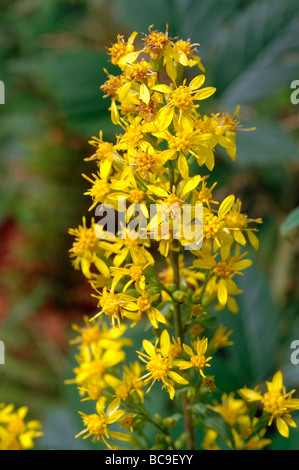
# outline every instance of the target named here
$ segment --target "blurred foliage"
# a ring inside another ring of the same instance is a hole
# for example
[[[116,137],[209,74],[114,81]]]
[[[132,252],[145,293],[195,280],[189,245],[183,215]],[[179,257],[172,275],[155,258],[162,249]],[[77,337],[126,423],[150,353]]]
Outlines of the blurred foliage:
[[[133,30],[145,33],[151,24],[164,31],[168,23],[170,36],[179,36],[200,44],[199,51],[209,76],[209,85],[218,87],[208,113],[221,108],[232,111],[240,104],[239,120],[244,129],[255,127],[255,132],[239,132],[237,165],[232,166],[218,154],[218,167],[219,194],[227,188],[242,199],[244,210],[252,217],[263,215],[264,222],[260,234],[260,251],[255,255],[255,265],[243,279],[244,290],[238,317],[222,311],[223,323],[234,330],[234,345],[213,368],[223,389],[251,386],[265,379],[279,367],[284,372],[286,388],[299,386],[299,367],[290,363],[290,342],[299,337],[298,238],[297,234],[299,195],[298,181],[299,173],[299,109],[290,102],[290,82],[299,78],[299,15],[298,0],[154,0],[2,0],[0,22],[0,79],[5,83],[6,103],[0,107],[1,180],[0,193],[1,254],[0,265],[0,338],[6,343],[6,365],[1,367],[0,401],[12,400],[20,404],[28,404],[46,423],[46,435],[42,442],[43,448],[81,448],[83,442],[75,442],[73,438],[79,424],[74,417],[79,406],[76,392],[65,391],[63,381],[71,372],[72,360],[66,355],[71,322],[94,309],[87,287],[72,269],[68,257],[70,245],[67,229],[80,223],[82,214],[87,212],[87,201],[82,195],[86,186],[80,174],[86,169],[83,159],[91,154],[88,139],[102,128],[106,140],[114,140],[115,128],[111,127],[108,111],[108,101],[102,98],[99,87],[105,79],[104,67],[113,72],[104,50],[120,34],[129,35]],[[298,435],[295,430],[288,441],[278,438],[273,443],[272,448],[295,448]]]

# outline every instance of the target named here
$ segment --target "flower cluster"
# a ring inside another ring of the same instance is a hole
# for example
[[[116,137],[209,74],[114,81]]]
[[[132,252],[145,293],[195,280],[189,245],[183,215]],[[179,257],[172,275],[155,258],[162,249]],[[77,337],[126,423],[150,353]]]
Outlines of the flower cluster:
[[[256,250],[259,244],[256,234],[261,218],[251,219],[242,209],[242,202],[231,193],[220,200],[216,197],[216,183],[212,178],[217,148],[222,147],[233,162],[236,157],[236,132],[242,129],[237,119],[239,108],[231,115],[221,112],[208,116],[200,113],[201,103],[215,93],[215,88],[205,85],[205,70],[198,55],[197,44],[168,36],[168,29],[164,32],[157,31],[151,26],[136,48],[137,32],[133,33],[127,40],[122,36],[107,50],[111,63],[119,68],[119,75],[108,74],[105,83],[100,87],[110,104],[111,120],[118,128],[115,143],[104,141],[102,131],[89,141],[95,152],[85,159],[95,165],[92,175],[83,175],[89,185],[85,193],[91,200],[90,210],[96,211],[88,227],[84,216],[82,225],[69,231],[75,238],[70,253],[75,269],[80,269],[91,285],[98,309],[92,318],[86,319],[84,327],[74,326],[79,335],[73,342],[78,345],[77,366],[74,370],[75,377],[67,382],[76,384],[83,399],[95,400],[95,415],[81,414],[85,428],[80,435],[90,436],[112,448],[114,439],[128,441],[139,448],[141,440],[134,440],[135,431],[139,437],[146,422],[156,426],[164,437],[158,439],[158,447],[173,449],[185,445],[184,438],[174,443],[169,430],[169,423],[175,424],[178,417],[154,420],[146,410],[145,399],[158,382],[168,393],[170,400],[181,400],[188,447],[195,448],[194,431],[198,403],[204,403],[205,397],[215,389],[214,377],[205,375],[213,363],[213,356],[221,349],[234,343],[228,339],[232,333],[222,324],[214,331],[210,328],[206,309],[213,305],[217,311],[227,307],[233,314],[238,312],[237,296],[241,293],[237,280],[252,263],[243,247],[249,244]],[[136,362],[127,365],[125,348],[133,344],[123,336],[125,331],[137,326],[145,333],[136,347]],[[261,430],[250,421],[251,437],[258,446],[268,442],[261,438]],[[223,420],[223,407],[215,406],[213,411]],[[114,431],[117,424],[132,433]],[[242,411],[245,426],[248,415]],[[228,402],[235,407],[234,399],[230,397]]]
[[[24,406],[17,409],[13,404],[0,403],[0,450],[26,450],[34,448],[34,440],[44,434],[41,431],[41,424],[38,420],[25,421],[25,418],[28,412],[28,408]]]

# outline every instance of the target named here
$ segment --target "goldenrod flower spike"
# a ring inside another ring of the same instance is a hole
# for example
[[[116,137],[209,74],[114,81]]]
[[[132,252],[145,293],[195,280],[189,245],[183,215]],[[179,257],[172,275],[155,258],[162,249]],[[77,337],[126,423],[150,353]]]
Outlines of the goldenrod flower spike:
[[[116,449],[113,440],[123,440],[136,448],[144,442],[143,427],[149,423],[158,429],[157,446],[165,449],[196,448],[195,431],[196,422],[203,427],[203,449],[218,449],[218,430],[226,430],[225,445],[235,449],[261,449],[268,445],[267,426],[275,420],[279,433],[286,437],[295,425],[290,413],[299,408],[299,400],[292,398],[294,391],[286,393],[281,372],[276,373],[263,394],[258,387],[252,390],[245,387],[239,391],[241,399],[235,398],[235,392],[223,393],[221,403],[205,400],[217,390],[217,374],[213,372],[214,358],[220,349],[233,346],[232,333],[220,320],[224,308],[235,314],[239,311],[237,296],[242,294],[237,279],[253,264],[246,250],[247,243],[258,250],[257,226],[263,221],[258,217],[251,219],[242,209],[242,201],[228,192],[219,200],[215,178],[209,178],[217,165],[217,148],[222,147],[232,162],[237,158],[236,133],[244,130],[237,119],[239,108],[231,115],[223,111],[209,115],[201,113],[201,102],[210,98],[217,92],[209,82],[198,54],[199,44],[169,36],[168,27],[162,32],[150,26],[138,49],[135,31],[127,39],[120,35],[108,49],[111,63],[120,69],[113,75],[106,70],[106,80],[100,88],[111,112],[111,121],[119,127],[113,143],[105,142],[102,131],[88,140],[93,149],[90,156],[84,160],[96,168],[84,176],[89,185],[84,194],[91,199],[90,211],[95,210],[97,216],[112,208],[113,214],[96,223],[94,218],[68,231],[74,238],[70,254],[75,269],[80,269],[92,288],[98,310],[89,318],[83,317],[83,326],[74,325],[76,335],[72,343],[77,349],[74,377],[66,382],[76,384],[82,400],[95,401],[95,412],[89,415],[81,412],[84,429],[78,435],[104,443],[109,449]],[[159,383],[179,412],[172,416],[154,418],[147,410],[147,396]],[[125,337],[129,328],[138,328],[138,344],[134,345],[135,361],[126,363],[126,348],[132,347],[132,340]],[[174,442],[170,429],[182,415],[185,432]],[[253,416],[252,406],[248,409],[247,402],[261,402],[264,414]],[[219,314],[219,325],[212,325],[210,311],[213,307]],[[189,208],[189,222],[183,216]],[[217,431],[208,427],[214,421]],[[190,80],[188,70],[191,66],[193,74]],[[211,377],[205,374],[210,367],[212,372]]]

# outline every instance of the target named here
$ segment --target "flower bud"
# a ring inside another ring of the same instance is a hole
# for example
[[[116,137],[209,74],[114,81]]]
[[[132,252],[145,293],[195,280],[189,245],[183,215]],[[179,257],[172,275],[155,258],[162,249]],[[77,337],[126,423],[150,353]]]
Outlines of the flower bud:
[[[162,416],[160,414],[156,413],[154,418],[157,424],[162,424],[163,420]]]
[[[175,419],[171,417],[168,417],[163,420],[163,425],[168,428],[175,427],[177,422],[176,421]]]
[[[169,283],[168,289],[171,293],[175,292],[177,289],[177,285],[173,283],[171,283],[170,285]]]
[[[196,392],[195,387],[190,387],[187,391],[187,398],[190,400],[195,398]]]
[[[187,298],[187,297],[186,293],[180,290],[178,290],[174,292],[173,295],[174,300],[175,300],[179,303],[183,303]]]

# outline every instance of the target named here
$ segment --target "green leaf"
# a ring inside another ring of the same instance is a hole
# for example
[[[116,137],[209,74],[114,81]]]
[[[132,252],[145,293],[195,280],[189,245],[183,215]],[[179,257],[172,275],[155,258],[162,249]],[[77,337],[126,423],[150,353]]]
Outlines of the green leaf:
[[[296,75],[296,71],[298,58],[299,38],[297,33],[299,21],[297,0],[287,0],[283,2],[279,0],[264,0],[247,3],[249,5],[235,14],[225,32],[223,30],[220,45],[217,49],[216,58],[213,58],[215,66],[215,85],[223,103],[227,106],[250,104],[263,100],[282,87],[288,86]]]
[[[222,322],[230,330],[234,330],[230,339],[235,343],[224,351],[224,357],[215,355],[211,363],[210,373],[216,376],[218,389],[228,392],[235,390],[244,386],[253,387],[267,379],[277,367],[276,361],[277,356],[280,320],[278,312],[273,300],[267,277],[254,261],[254,265],[247,269],[237,282],[238,286],[243,292],[235,298],[239,305],[239,313],[234,315],[225,310],[219,313]]]
[[[192,406],[192,410],[199,415],[200,419],[200,424],[207,429],[212,429],[216,431],[219,437],[221,437],[225,442],[229,441],[233,443],[234,441],[230,426],[229,425],[220,414],[202,404],[196,404]]]
[[[297,144],[294,136],[286,132],[276,123],[262,119],[259,119],[253,122],[241,122],[244,128],[256,127],[255,131],[243,132],[237,132],[237,155],[236,164],[243,168],[263,168],[267,167],[280,166],[286,163],[295,162],[298,158],[299,152]]]
[[[299,226],[299,205],[298,207],[291,211],[289,215],[288,215],[286,219],[283,223],[280,228],[280,232],[282,235],[286,235],[289,232],[295,228]]]
[[[107,65],[107,55],[89,50],[84,50],[80,51],[70,51],[55,55],[49,53],[41,58],[28,60],[15,60],[11,66],[11,72],[31,77],[41,87],[45,90],[51,100],[60,108],[61,116],[65,118],[70,132],[76,132],[89,138],[92,135],[98,135],[99,129],[103,128],[104,134],[110,130],[112,126],[108,109],[110,105],[110,100],[103,99],[103,93],[99,88],[105,81],[107,77],[103,70]],[[113,67],[109,67],[109,72],[113,73]]]

